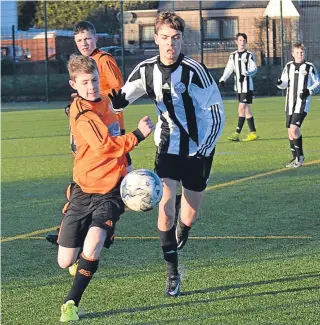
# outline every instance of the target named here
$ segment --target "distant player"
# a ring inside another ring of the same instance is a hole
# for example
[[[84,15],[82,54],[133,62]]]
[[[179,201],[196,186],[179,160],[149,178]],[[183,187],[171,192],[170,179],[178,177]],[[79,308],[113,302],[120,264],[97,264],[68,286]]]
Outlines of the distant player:
[[[123,85],[123,81],[121,72],[115,60],[111,54],[103,51],[97,48],[98,35],[94,26],[91,22],[87,21],[81,21],[75,25],[73,35],[74,33],[74,40],[78,49],[81,54],[85,56],[89,56],[95,60],[98,68],[100,79],[100,86],[102,95],[106,96],[110,93],[112,89],[120,89]],[[66,113],[68,113],[68,109],[66,109]]]
[[[247,120],[250,132],[243,141],[251,141],[259,139],[256,129],[253,115],[250,108],[250,105],[253,101],[253,93],[254,87],[252,77],[256,74],[257,70],[254,54],[246,49],[247,41],[247,35],[244,33],[237,33],[236,39],[238,50],[230,54],[228,62],[223,74],[219,81],[219,87],[223,87],[230,75],[234,73],[234,89],[238,96],[239,103],[238,108],[238,125],[234,134],[226,138],[231,141],[240,141],[240,136],[245,120]]]
[[[99,73],[101,94],[106,97],[110,93],[112,89],[120,89],[123,85],[123,81],[120,69],[117,65],[115,60],[112,55],[101,50],[97,49],[97,45],[98,37],[94,25],[88,21],[81,21],[74,26],[74,39],[77,47],[80,53],[85,56],[89,56],[94,59],[97,65]],[[51,243],[56,244],[58,236],[56,233],[50,233],[45,238]],[[121,130],[121,134],[125,134],[125,129],[123,115],[121,112],[118,116]],[[76,152],[76,144],[72,134],[70,134],[70,143],[73,154]],[[127,154],[128,171],[132,170],[130,154]],[[72,183],[67,189],[66,194],[67,200],[73,187]],[[65,109],[66,114],[69,116],[70,104]],[[78,95],[75,93],[71,96],[74,98]]]
[[[91,58],[81,55],[73,55],[68,62],[68,67],[71,87],[77,91],[78,95],[70,106],[70,118],[71,130],[77,144],[77,150],[74,161],[73,175],[74,187],[72,191],[68,208],[61,224],[58,241],[59,246],[58,255],[58,263],[61,268],[71,267],[81,253],[72,286],[61,308],[61,322],[66,322],[79,320],[78,311],[78,306],[82,296],[98,267],[100,253],[107,237],[113,236],[115,226],[120,216],[124,211],[124,204],[120,195],[120,184],[123,177],[127,174],[125,153],[133,150],[136,145],[150,135],[153,129],[153,124],[147,116],[141,119],[136,130],[125,135],[120,135],[120,126],[118,118],[109,108],[109,99],[100,96],[99,81],[99,75],[95,61]]]
[[[155,104],[158,117],[154,138],[156,146],[155,171],[163,181],[163,196],[159,205],[158,224],[161,245],[166,266],[166,273],[167,279],[165,291],[165,295],[174,297],[180,295],[180,276],[178,270],[178,257],[177,250],[182,248],[187,241],[189,232],[198,215],[209,177],[216,145],[224,125],[224,108],[219,90],[215,82],[205,66],[193,59],[181,53],[181,49],[185,24],[183,19],[173,12],[162,12],[157,17],[155,23],[155,41],[159,48],[160,55],[146,60],[136,66],[122,89],[123,93],[114,91],[110,97],[116,110],[126,106],[145,94],[149,96]],[[176,209],[180,207],[176,200],[176,195],[180,182],[182,186],[181,208],[176,227],[174,225]]]
[[[288,135],[292,156],[292,160],[285,167],[298,167],[302,166],[304,159],[303,144],[301,131],[300,129],[305,118],[309,110],[311,101],[311,96],[320,90],[320,82],[318,73],[313,63],[305,61],[305,46],[301,43],[295,43],[292,48],[292,55],[294,60],[287,63],[282,73],[281,78],[277,80],[276,84],[279,89],[287,89],[285,109],[286,117],[286,126],[288,130]]]

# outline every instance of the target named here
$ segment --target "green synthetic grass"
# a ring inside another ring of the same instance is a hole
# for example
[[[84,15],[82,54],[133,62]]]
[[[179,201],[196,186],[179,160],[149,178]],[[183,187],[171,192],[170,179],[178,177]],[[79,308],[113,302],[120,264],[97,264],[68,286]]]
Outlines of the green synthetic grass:
[[[83,297],[80,307],[82,311],[81,324],[148,325],[163,324],[204,325],[208,324],[229,325],[319,325],[320,318],[319,282],[320,278],[319,201],[320,183],[319,162],[291,170],[282,168],[290,159],[283,107],[284,98],[256,99],[253,108],[256,124],[260,137],[259,141],[248,143],[230,143],[224,138],[234,131],[237,121],[236,100],[225,101],[227,121],[223,134],[218,144],[208,188],[198,222],[194,225],[189,242],[179,255],[182,278],[182,296],[175,299],[163,298],[165,277],[157,231],[156,210],[144,214],[129,212],[124,215],[118,225],[115,243],[110,250],[103,250],[99,269]],[[54,104],[41,103],[36,105],[5,105],[2,114],[2,240],[2,325],[46,325],[59,323],[60,307],[73,281],[67,271],[59,269],[56,261],[57,249],[44,240],[44,234],[21,238],[15,236],[53,227],[60,222],[60,210],[64,203],[64,189],[72,175],[72,159],[68,143],[68,122],[62,109],[54,109]],[[319,160],[320,124],[319,97],[314,97],[310,113],[302,127],[306,164]],[[135,167],[153,168],[154,152],[153,138],[149,138],[133,151],[132,156]],[[154,119],[155,111],[152,105],[134,105],[125,112],[127,130],[134,130],[140,117],[148,114]],[[243,135],[248,130],[245,124]],[[257,175],[262,177],[245,179]]]

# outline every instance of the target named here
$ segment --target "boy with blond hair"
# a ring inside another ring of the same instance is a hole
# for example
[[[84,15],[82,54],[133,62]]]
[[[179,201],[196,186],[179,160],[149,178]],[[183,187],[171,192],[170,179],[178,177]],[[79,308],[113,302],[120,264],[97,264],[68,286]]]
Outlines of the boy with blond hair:
[[[61,308],[61,322],[66,322],[79,320],[78,311],[78,306],[82,296],[98,267],[100,253],[108,236],[113,236],[115,226],[124,210],[124,204],[120,196],[120,182],[127,172],[125,164],[125,154],[133,149],[140,142],[150,135],[153,129],[153,124],[147,115],[141,119],[136,130],[125,135],[120,135],[120,126],[118,116],[111,111],[108,99],[100,95],[100,84],[99,75],[95,61],[91,58],[81,55],[73,55],[68,62],[68,69],[70,77],[70,86],[77,91],[78,95],[70,106],[70,125],[77,144],[77,151],[74,159],[73,178],[75,185],[72,191],[68,208],[61,224],[58,240],[59,247],[58,254],[58,263],[61,268],[70,267],[77,259],[80,251],[82,251],[72,286]]]
[[[292,156],[292,160],[285,166],[289,168],[296,168],[302,166],[304,159],[304,155],[302,141],[301,127],[303,122],[309,111],[311,100],[311,96],[320,90],[320,85],[319,76],[316,68],[313,63],[305,61],[305,46],[299,42],[293,45],[292,50],[292,55],[294,60],[287,63],[282,73],[281,78],[277,80],[276,84],[279,89],[287,89],[285,109],[286,117],[286,126],[288,130],[288,135]]]
[[[101,95],[106,96],[110,93],[112,89],[120,89],[123,85],[123,81],[121,72],[115,60],[112,55],[97,48],[98,35],[94,26],[90,21],[80,21],[75,26],[73,31],[75,44],[82,55],[90,57],[95,60],[99,74],[100,82],[100,91]],[[58,234],[56,233],[48,233],[45,237],[50,243],[57,244]],[[125,128],[123,114],[119,112],[118,117],[120,125],[121,134],[125,134]],[[70,142],[72,153],[75,154],[77,149],[76,143],[71,132],[70,135]],[[131,158],[128,152],[126,156],[127,160],[127,166],[128,172],[132,170]],[[66,195],[68,201],[73,188],[73,182],[67,188]],[[65,107],[65,113],[69,116],[71,103]],[[106,246],[112,245],[112,239],[107,238],[106,242]],[[76,99],[77,93],[75,93],[71,96]],[[67,208],[68,202],[65,205]]]

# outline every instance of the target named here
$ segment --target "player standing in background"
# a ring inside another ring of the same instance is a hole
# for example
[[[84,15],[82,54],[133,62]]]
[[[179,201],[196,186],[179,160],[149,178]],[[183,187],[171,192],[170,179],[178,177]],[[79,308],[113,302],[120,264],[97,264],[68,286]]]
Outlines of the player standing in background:
[[[100,82],[100,91],[103,96],[107,96],[111,91],[111,89],[120,89],[123,85],[123,81],[120,69],[117,65],[115,60],[112,55],[101,50],[97,49],[97,45],[98,37],[94,25],[88,21],[81,21],[74,26],[74,39],[77,47],[80,53],[85,56],[88,56],[94,59],[98,67]],[[45,237],[50,243],[57,244],[58,235],[50,233]],[[76,154],[76,145],[72,133],[70,133],[70,143],[73,154]],[[122,112],[118,116],[120,122],[121,134],[125,134],[124,122]],[[132,171],[131,159],[129,154],[127,154],[127,167],[128,171]],[[67,200],[69,199],[73,186],[72,182],[66,191]],[[65,107],[65,113],[69,116],[70,104]],[[71,95],[73,98],[77,97],[77,92]],[[68,203],[64,206],[66,207]]]
[[[301,43],[295,43],[292,48],[292,55],[294,60],[287,63],[282,73],[281,78],[277,80],[276,84],[279,89],[287,89],[285,109],[286,117],[286,126],[288,130],[288,135],[292,156],[292,160],[285,167],[301,167],[304,161],[304,156],[301,129],[300,129],[305,118],[309,110],[311,101],[311,96],[320,90],[320,82],[318,73],[313,63],[307,62],[305,60],[305,46]]]
[[[219,90],[215,82],[205,66],[193,59],[181,53],[185,23],[183,19],[173,12],[162,12],[157,17],[155,23],[155,41],[159,48],[160,55],[146,60],[137,65],[129,77],[123,88],[117,93],[114,89],[111,98],[115,110],[120,110],[145,94],[151,98],[156,106],[158,119],[154,136],[156,146],[155,171],[163,181],[163,197],[159,204],[158,225],[161,245],[166,266],[166,274],[167,278],[165,292],[165,296],[178,296],[180,292],[180,276],[178,270],[178,250],[184,246],[187,240],[189,231],[196,219],[200,208],[210,173],[216,144],[224,125],[224,108]],[[180,214],[175,227],[175,212],[176,194],[180,183],[182,184],[182,193]]]
[[[257,73],[257,67],[255,61],[254,54],[246,49],[247,41],[247,35],[244,33],[237,33],[236,39],[238,50],[230,54],[228,62],[223,74],[219,81],[219,87],[223,87],[225,83],[232,73],[234,73],[234,89],[237,93],[239,102],[238,109],[238,125],[236,129],[236,132],[229,137],[226,138],[231,141],[240,141],[240,135],[246,118],[250,131],[250,132],[243,141],[250,141],[257,140],[259,137],[256,131],[254,118],[250,109],[250,105],[253,101],[253,91],[254,89],[252,77]]]
[[[73,55],[68,62],[68,68],[71,87],[77,91],[78,95],[70,106],[70,120],[71,130],[77,144],[77,151],[74,158],[73,177],[75,184],[72,191],[68,208],[61,224],[58,241],[59,246],[58,255],[58,263],[61,268],[71,267],[81,253],[72,286],[61,308],[61,322],[66,322],[79,320],[78,311],[78,306],[82,296],[98,267],[100,254],[107,237],[113,236],[115,226],[124,210],[124,204],[120,195],[120,184],[123,177],[127,174],[125,153],[133,150],[136,145],[150,135],[153,129],[153,124],[147,116],[141,119],[136,130],[125,135],[120,135],[120,125],[117,116],[109,108],[110,103],[108,98],[100,96],[99,81],[99,75],[95,61],[91,57],[80,55]]]

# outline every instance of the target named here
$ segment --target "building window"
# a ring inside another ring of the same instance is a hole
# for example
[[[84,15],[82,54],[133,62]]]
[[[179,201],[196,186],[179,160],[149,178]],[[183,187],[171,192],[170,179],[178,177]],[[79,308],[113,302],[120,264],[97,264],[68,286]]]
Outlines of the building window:
[[[210,18],[206,20],[204,20],[204,39],[207,40],[226,40],[235,39],[235,37],[238,32],[238,18],[230,17],[226,18]]]
[[[155,33],[154,26],[153,24],[151,25],[140,25],[140,33],[139,31],[140,39],[140,48],[151,48],[156,47],[156,45],[154,41],[154,35]]]
[[[236,41],[235,43],[236,37],[237,32],[238,33],[238,17],[218,17],[216,18],[209,18],[203,21],[203,29],[204,47],[212,48],[217,51],[222,51],[226,50],[227,51],[232,50],[237,48]]]

